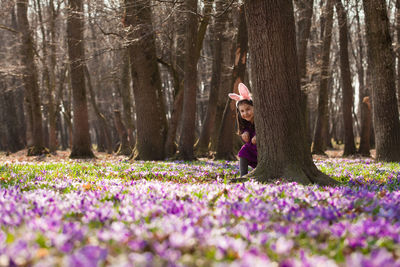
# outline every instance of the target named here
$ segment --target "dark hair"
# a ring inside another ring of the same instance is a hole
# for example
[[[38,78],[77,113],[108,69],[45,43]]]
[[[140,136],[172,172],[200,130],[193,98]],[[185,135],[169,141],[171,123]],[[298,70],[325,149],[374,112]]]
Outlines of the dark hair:
[[[242,104],[247,104],[253,106],[253,102],[252,100],[242,99],[243,100],[239,100],[236,104],[237,120],[238,132],[237,132],[239,135],[242,134],[245,129],[250,129],[254,130],[255,127],[254,124],[242,118],[240,114],[239,107]]]

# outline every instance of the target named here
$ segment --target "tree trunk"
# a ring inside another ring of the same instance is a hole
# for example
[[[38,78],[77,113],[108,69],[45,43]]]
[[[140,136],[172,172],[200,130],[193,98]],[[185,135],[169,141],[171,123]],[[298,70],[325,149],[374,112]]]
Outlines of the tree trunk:
[[[400,125],[398,108],[395,87],[395,56],[393,52],[391,37],[389,31],[389,22],[386,11],[386,0],[363,0],[367,33],[368,55],[372,78],[372,93],[373,115],[373,120],[375,132],[376,148],[376,159],[383,161],[400,161]]]
[[[88,88],[89,89],[90,101],[91,105],[99,123],[100,129],[104,134],[105,140],[106,149],[108,154],[112,154],[113,150],[113,145],[111,135],[111,131],[110,129],[111,127],[107,121],[106,117],[104,115],[100,110],[96,102],[96,99],[91,80],[90,74],[86,64],[85,63],[84,70]]]
[[[195,137],[196,97],[197,87],[197,59],[196,54],[198,18],[197,17],[197,0],[188,0],[185,2],[186,6],[186,12],[187,16],[186,25],[185,53],[184,76],[184,95],[183,100],[182,123],[179,146],[179,158],[186,160],[193,160],[194,158],[193,148]]]
[[[340,67],[342,91],[342,104],[344,128],[344,149],[343,156],[354,155],[356,151],[354,139],[353,126],[352,112],[353,108],[353,92],[351,76],[349,60],[348,49],[348,35],[347,16],[341,0],[336,0],[336,7],[338,18],[339,31],[340,53]]]
[[[134,85],[134,98],[137,117],[137,126],[136,145],[132,157],[135,159],[148,160],[160,160],[164,159],[164,147],[167,127],[163,96],[161,88],[161,81],[156,54],[155,37],[152,24],[150,0],[142,1],[125,0],[126,25],[133,27],[128,36],[130,41],[128,46],[131,65],[131,75]]]
[[[301,112],[301,93],[297,61],[295,26],[292,1],[275,1],[245,0],[246,16],[249,32],[249,45],[251,60],[253,68],[251,75],[253,86],[255,113],[255,123],[257,135],[258,165],[248,176],[262,182],[269,182],[283,177],[288,180],[306,184],[311,182],[327,186],[336,182],[319,171],[314,164],[307,144],[304,118]]]
[[[73,109],[73,143],[70,158],[93,158],[94,155],[91,149],[91,143],[89,131],[88,112],[86,92],[84,69],[85,64],[84,43],[83,32],[84,28],[83,5],[81,0],[69,0],[69,4],[67,22],[68,56],[69,54],[70,68],[70,75],[72,91]]]
[[[370,140],[371,130],[372,118],[371,111],[372,113],[371,107],[370,100],[368,96],[365,96],[362,102],[361,109],[362,107],[361,114],[361,125],[360,142],[360,146],[358,152],[360,155],[369,157],[370,155]]]
[[[359,13],[359,9],[358,5],[360,0],[357,0],[356,5],[356,17],[355,15],[357,26],[357,42],[358,48],[357,65],[359,88],[359,106],[361,126],[360,135],[360,145],[358,151],[360,155],[370,157],[370,145],[372,122],[372,113],[370,101],[369,96],[370,94],[368,89],[365,85],[365,71],[363,66],[364,58],[364,47],[362,37],[362,33]],[[366,102],[368,99],[368,103],[364,102],[364,98]],[[369,97],[366,100],[365,97]]]
[[[323,41],[322,60],[320,81],[320,85],[318,101],[318,109],[317,122],[315,127],[314,136],[314,141],[312,151],[313,154],[325,154],[326,146],[326,137],[328,130],[329,115],[328,104],[328,85],[331,73],[330,68],[330,51],[333,20],[333,0],[328,0],[326,7],[326,11],[324,31]]]
[[[177,85],[179,86],[174,86],[178,92],[177,96],[175,96],[173,105],[173,109],[171,113],[171,118],[169,124],[166,142],[165,145],[165,154],[167,158],[172,157],[176,152],[177,147],[175,143],[176,135],[177,130],[179,121],[181,116],[183,104],[183,94],[184,96],[183,88],[181,88],[181,85]]]
[[[297,24],[297,44],[298,58],[299,70],[301,86],[302,97],[301,106],[303,115],[305,119],[306,129],[308,138],[306,139],[311,141],[311,135],[308,129],[309,122],[308,119],[309,118],[307,105],[308,101],[308,93],[305,88],[305,86],[307,83],[307,76],[306,78],[307,70],[307,46],[310,35],[311,25],[313,12],[313,8],[314,0],[296,0],[295,2],[299,10],[299,20]]]
[[[23,69],[23,80],[25,89],[25,93],[30,105],[28,111],[32,117],[32,138],[33,144],[28,150],[28,156],[40,155],[47,151],[44,147],[41,105],[40,103],[38,82],[37,75],[37,70],[34,58],[34,45],[27,15],[28,4],[28,0],[22,0],[17,2],[17,12],[18,24],[21,35],[21,58]]]
[[[122,115],[125,126],[126,125],[129,144],[130,147],[133,148],[135,144],[134,135],[135,126],[134,126],[132,110],[132,98],[131,94],[130,75],[129,68],[130,70],[129,53],[127,49],[123,53],[123,62],[121,82],[121,97],[123,109],[123,115]]]
[[[236,114],[236,106],[234,101],[232,101],[226,96],[227,100],[223,115],[223,116],[219,131],[217,149],[215,159],[226,159],[230,160],[235,158],[233,150],[234,129]],[[244,81],[246,69],[248,46],[248,41],[246,19],[243,5],[240,9],[240,13],[238,34],[236,42],[236,46],[234,68],[232,73],[231,92],[238,93],[238,84]]]
[[[397,93],[398,107],[400,110],[400,0],[396,0],[396,5],[395,3],[396,9],[396,14],[395,12],[396,22],[396,33],[397,41],[396,48],[397,68],[397,80],[396,78],[397,84]]]
[[[118,149],[117,152],[118,155],[124,155],[129,156],[131,153],[131,151],[128,139],[128,132],[122,120],[120,111],[116,110],[114,112],[114,121],[116,129],[118,133],[120,144]]]
[[[196,156],[207,156],[209,151],[209,147],[211,132],[215,125],[219,88],[220,88],[220,84],[222,61],[222,41],[225,30],[226,19],[226,15],[221,15],[223,16],[216,17],[214,22],[213,33],[214,40],[213,41],[213,53],[212,74],[209,97],[206,116],[203,125],[201,133],[196,148]],[[219,14],[223,11],[223,6],[221,1],[216,1],[216,13]]]

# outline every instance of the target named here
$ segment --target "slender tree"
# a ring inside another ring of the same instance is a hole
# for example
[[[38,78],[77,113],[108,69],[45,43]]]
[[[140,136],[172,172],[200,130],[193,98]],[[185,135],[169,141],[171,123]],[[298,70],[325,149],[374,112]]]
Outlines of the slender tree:
[[[241,6],[239,14],[239,27],[236,42],[234,68],[232,73],[231,92],[238,93],[238,84],[245,81],[248,47],[248,42],[247,29],[244,6]],[[234,127],[236,112],[236,107],[234,102],[227,97],[227,100],[224,111],[223,116],[218,135],[216,157],[218,159],[234,159],[235,157],[233,150]]]
[[[33,145],[28,149],[28,155],[39,155],[45,152],[43,134],[41,105],[39,95],[39,90],[37,74],[37,69],[34,57],[34,46],[32,34],[27,16],[28,4],[28,0],[17,1],[17,15],[19,31],[21,32],[21,60],[23,68],[23,79],[26,97],[29,103],[28,108],[31,118],[32,136]]]
[[[299,19],[297,23],[297,43],[298,59],[300,79],[302,88],[302,99],[301,103],[303,116],[305,117],[306,128],[308,140],[311,140],[311,135],[309,131],[308,110],[307,106],[308,100],[308,92],[305,88],[306,83],[307,65],[307,53],[308,43],[310,36],[313,11],[314,0],[294,0],[299,10]]]
[[[84,59],[85,59],[83,35],[84,26],[83,9],[83,4],[81,0],[69,0],[68,5],[67,30],[68,52],[70,64],[70,75],[72,91],[73,109],[73,129],[72,148],[70,158],[93,158],[94,156],[91,147],[91,143],[89,131],[88,114],[85,80],[84,70],[85,64]]]
[[[396,8],[396,38],[397,36],[396,42],[397,40],[396,48],[397,68],[397,90],[398,106],[400,110],[400,0],[396,0],[395,6]]]
[[[333,0],[328,0],[327,2],[325,11],[326,11],[324,31],[323,39],[322,56],[320,83],[319,93],[318,100],[318,111],[317,120],[315,128],[313,142],[314,140],[312,151],[315,154],[325,154],[326,144],[327,146],[326,137],[328,133],[329,111],[328,106],[329,94],[328,90],[330,77],[330,51],[332,35],[333,15]]]
[[[223,14],[223,1],[216,1],[216,14],[222,14],[215,18],[214,24],[212,30],[213,38],[212,51],[213,55],[212,68],[212,74],[210,88],[209,98],[207,107],[207,111],[206,115],[198,142],[196,148],[197,149],[196,154],[200,156],[208,155],[211,132],[215,124],[216,115],[218,98],[218,94],[220,86],[221,71],[222,65],[222,41],[226,23],[227,14]]]
[[[369,67],[371,68],[372,86],[373,121],[374,125],[376,146],[376,156],[377,160],[388,161],[400,161],[400,127],[399,114],[396,95],[395,74],[395,58],[392,46],[392,42],[389,30],[389,22],[386,9],[386,0],[363,0],[365,16],[366,32],[368,48],[367,52],[368,56]]]
[[[301,113],[301,96],[296,45],[295,25],[292,1],[279,1],[245,0],[246,18],[248,26],[250,58],[254,68],[251,74],[253,85],[258,154],[258,165],[248,176],[262,182],[268,182],[283,177],[290,181],[294,181],[306,184],[311,182],[326,185],[335,183],[335,181],[319,171],[314,164],[307,144],[304,117]]]
[[[336,0],[335,4],[338,17],[339,32],[340,54],[340,68],[342,91],[342,112],[344,124],[344,149],[343,156],[354,155],[356,151],[354,139],[353,126],[352,112],[353,108],[353,91],[350,68],[348,50],[348,34],[347,15],[341,0]]]
[[[197,0],[185,0],[187,17],[186,21],[185,52],[184,79],[184,95],[183,100],[182,123],[179,146],[179,157],[185,160],[193,160],[194,158],[193,148],[195,139],[195,126],[196,104],[197,80],[197,62],[196,53],[198,21],[196,13],[197,13]]]

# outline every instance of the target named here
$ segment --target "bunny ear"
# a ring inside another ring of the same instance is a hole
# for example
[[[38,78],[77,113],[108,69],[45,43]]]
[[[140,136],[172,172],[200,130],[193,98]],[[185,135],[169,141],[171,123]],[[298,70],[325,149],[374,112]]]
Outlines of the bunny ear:
[[[240,95],[238,95],[234,93],[230,93],[229,95],[228,93],[229,98],[233,99],[234,100],[239,101],[241,99]]]
[[[243,99],[247,99],[250,100],[251,98],[249,90],[243,83],[240,83],[238,86],[239,92]]]

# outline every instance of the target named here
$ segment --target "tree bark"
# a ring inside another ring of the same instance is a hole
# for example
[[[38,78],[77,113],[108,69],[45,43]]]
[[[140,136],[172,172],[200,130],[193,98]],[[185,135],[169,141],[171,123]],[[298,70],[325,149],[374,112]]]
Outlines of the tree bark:
[[[239,14],[240,13],[238,34],[236,42],[236,46],[234,68],[232,73],[231,92],[238,93],[238,84],[245,81],[245,77],[247,60],[248,44],[247,27],[244,6],[241,6]],[[227,100],[224,111],[222,120],[219,131],[217,149],[215,159],[226,159],[230,160],[235,158],[233,150],[234,129],[236,114],[236,106],[234,101],[232,101],[226,96]]]
[[[21,61],[23,68],[23,79],[25,90],[26,98],[29,99],[28,111],[31,115],[32,120],[31,128],[32,126],[32,145],[28,150],[28,156],[40,155],[46,152],[46,150],[44,146],[41,105],[39,95],[39,91],[37,73],[37,69],[34,58],[34,47],[32,35],[27,15],[28,4],[28,0],[17,1],[17,12],[18,26],[21,33]]]
[[[262,182],[269,182],[283,177],[287,180],[307,184],[311,182],[326,185],[335,184],[335,181],[319,171],[314,164],[307,144],[304,118],[301,112],[301,97],[300,82],[297,62],[295,26],[292,1],[275,1],[245,0],[246,18],[249,31],[249,46],[251,61],[254,68],[251,74],[253,85],[255,116],[255,123],[257,135],[258,165],[248,176]]]
[[[344,149],[343,156],[354,155],[356,151],[354,139],[353,126],[352,112],[353,108],[353,92],[351,76],[349,60],[348,49],[348,35],[347,16],[341,0],[336,0],[336,9],[338,16],[339,33],[340,51],[340,71],[341,75],[342,95],[342,104],[344,127]]]
[[[73,143],[70,158],[93,158],[94,156],[91,147],[91,143],[89,131],[88,112],[86,92],[84,69],[85,63],[83,29],[84,31],[83,5],[81,0],[69,0],[69,4],[67,22],[68,56],[69,54],[70,68],[70,75],[72,91],[73,113]]]
[[[318,101],[318,111],[317,120],[314,133],[314,141],[312,151],[313,154],[325,154],[326,146],[326,137],[328,130],[329,115],[328,102],[328,85],[331,73],[330,68],[330,51],[333,20],[333,0],[328,0],[326,7],[326,11],[324,31],[322,53],[322,60],[320,81],[320,85]]]
[[[132,156],[134,159],[147,160],[160,160],[164,159],[164,148],[167,126],[159,69],[156,56],[155,35],[153,30],[151,14],[151,5],[150,0],[142,1],[125,0],[126,25],[132,27],[128,37],[130,41],[128,45],[129,54],[131,65],[131,77],[135,85],[133,89],[137,120],[137,125],[136,145]]]
[[[185,0],[187,18],[186,22],[185,51],[184,78],[184,95],[183,100],[182,123],[179,145],[179,158],[186,160],[195,160],[193,148],[195,137],[196,97],[197,87],[197,60],[196,53],[198,20],[196,15],[197,11],[197,0]]]
[[[392,42],[389,30],[389,22],[386,11],[386,0],[363,0],[364,6],[367,42],[368,46],[368,55],[372,78],[372,92],[373,120],[375,132],[376,150],[376,159],[382,161],[400,161],[400,127],[399,114],[396,95],[395,74],[394,62],[395,56],[392,47]]]

